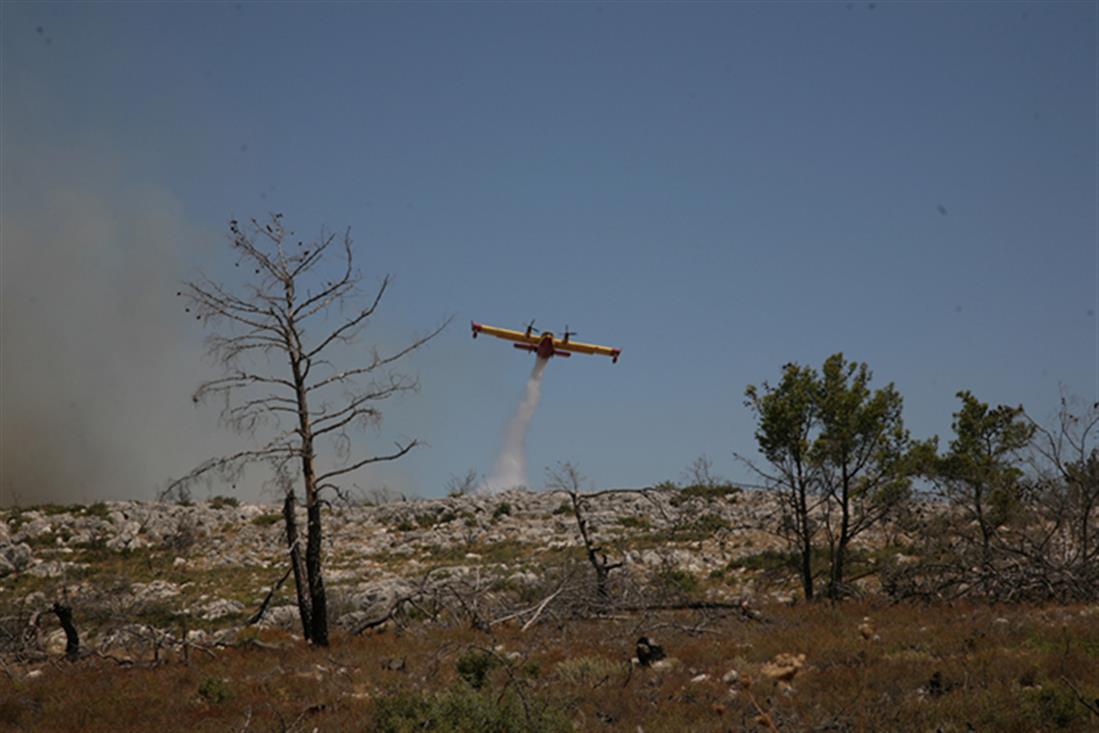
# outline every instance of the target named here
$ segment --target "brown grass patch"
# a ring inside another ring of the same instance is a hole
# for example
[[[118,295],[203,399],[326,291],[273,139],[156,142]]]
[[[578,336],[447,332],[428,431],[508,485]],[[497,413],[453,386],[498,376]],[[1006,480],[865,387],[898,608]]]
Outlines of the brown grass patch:
[[[403,715],[452,716],[450,728],[437,722],[435,730],[471,730],[468,716],[487,715],[503,730],[557,730],[562,720],[573,721],[579,730],[678,731],[763,730],[753,699],[782,730],[910,731],[915,730],[1094,731],[1099,719],[1077,700],[1073,687],[1089,701],[1099,696],[1099,623],[1082,608],[886,605],[861,601],[833,607],[823,604],[765,608],[763,623],[745,622],[739,616],[655,615],[534,627],[524,634],[514,625],[497,626],[491,635],[473,630],[426,627],[360,637],[336,636],[330,649],[312,649],[279,632],[262,632],[257,637],[276,648],[237,648],[148,668],[124,668],[102,659],[44,665],[36,677],[21,669],[0,677],[0,729],[36,731],[242,730],[370,731]],[[665,670],[631,667],[634,643],[641,634],[655,636],[674,660]],[[805,666],[787,683],[760,674],[780,654],[805,655]],[[490,655],[479,690],[468,684],[470,669],[479,674],[476,659],[458,664],[470,654]],[[738,681],[723,681],[724,674],[736,669]],[[858,628],[865,623],[874,629],[870,638]]]

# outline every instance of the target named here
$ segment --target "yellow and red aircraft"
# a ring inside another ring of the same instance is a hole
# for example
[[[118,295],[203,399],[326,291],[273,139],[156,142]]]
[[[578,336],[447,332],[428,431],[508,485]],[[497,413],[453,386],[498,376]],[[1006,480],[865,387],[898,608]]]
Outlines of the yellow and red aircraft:
[[[536,333],[532,322],[526,326],[525,331],[512,330],[471,322],[472,337],[476,338],[479,333],[484,333],[495,337],[514,342],[514,348],[529,351],[536,354],[539,358],[548,359],[554,356],[568,357],[575,353],[602,355],[611,357],[613,363],[617,363],[621,349],[573,341],[569,338],[576,333],[569,331],[567,325],[563,338],[556,338],[552,332]]]

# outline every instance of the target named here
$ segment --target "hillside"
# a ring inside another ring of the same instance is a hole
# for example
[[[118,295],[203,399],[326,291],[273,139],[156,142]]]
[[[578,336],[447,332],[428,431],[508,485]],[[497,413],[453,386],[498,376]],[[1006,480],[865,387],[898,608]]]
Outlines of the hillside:
[[[894,605],[877,596],[877,567],[908,562],[903,534],[888,524],[857,548],[853,575],[862,598],[835,605],[800,603],[795,568],[771,528],[776,505],[769,494],[714,488],[603,493],[587,500],[585,512],[592,538],[619,568],[610,574],[613,608],[598,604],[581,536],[566,493],[524,492],[331,508],[326,514],[326,579],[334,636],[331,650],[311,649],[301,642],[279,508],[220,499],[188,506],[133,502],[7,510],[0,525],[0,609],[4,667],[0,724],[14,730],[637,730],[1093,730],[1099,709],[1099,606]],[[79,660],[64,662],[66,637],[51,609],[56,601],[70,608],[82,642]],[[636,660],[638,636],[656,637],[671,658],[644,667]]]

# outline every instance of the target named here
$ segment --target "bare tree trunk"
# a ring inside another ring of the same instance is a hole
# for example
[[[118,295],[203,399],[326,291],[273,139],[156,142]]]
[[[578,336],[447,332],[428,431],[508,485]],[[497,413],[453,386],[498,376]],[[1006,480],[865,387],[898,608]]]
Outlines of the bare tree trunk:
[[[308,523],[308,536],[306,556],[306,567],[308,572],[309,588],[312,604],[312,643],[321,646],[327,646],[329,642],[328,638],[326,596],[322,573],[321,552],[322,531],[321,527],[320,506],[314,489],[313,502],[307,507]]]
[[[611,563],[595,543],[589,534],[587,520],[583,512],[583,501],[578,490],[568,491],[572,502],[573,510],[586,552],[588,560],[595,573],[597,598],[600,603],[605,605],[609,603],[610,597],[608,586],[608,579],[611,570],[621,567],[622,563]]]
[[[839,538],[832,556],[832,563],[830,576],[829,593],[830,600],[838,600],[842,595],[842,587],[846,558],[846,552],[850,539],[850,495],[849,490],[850,478],[844,468],[841,486],[841,499],[840,503],[841,515],[841,524]]]
[[[807,601],[812,600],[814,596],[812,560],[812,553],[811,534],[807,526],[803,525],[800,529],[801,559],[801,574],[804,596]],[[808,518],[804,513],[801,522],[807,522]]]
[[[813,530],[809,514],[806,483],[803,477],[801,461],[796,459],[796,479],[797,483],[796,510],[797,517],[795,524],[797,530],[801,553],[801,576],[804,594],[807,601],[812,600],[814,595],[812,563],[812,540]]]
[[[308,580],[309,597],[311,602],[311,630],[309,639],[314,645],[328,646],[326,599],[322,573],[322,526],[314,458],[313,432],[308,408],[306,378],[309,368],[308,358],[302,356],[300,335],[291,315],[287,327],[288,337],[287,341],[299,420],[299,436],[301,440],[301,460],[306,502],[307,522],[307,538],[305,562]],[[288,285],[287,292],[288,311],[292,313],[293,289]]]
[[[303,635],[306,641],[310,641],[312,637],[312,607],[307,582],[308,577],[302,556],[296,524],[294,495],[292,490],[287,492],[283,507],[283,513],[286,529],[287,542],[289,548],[290,562],[294,577],[299,616],[303,627]]]

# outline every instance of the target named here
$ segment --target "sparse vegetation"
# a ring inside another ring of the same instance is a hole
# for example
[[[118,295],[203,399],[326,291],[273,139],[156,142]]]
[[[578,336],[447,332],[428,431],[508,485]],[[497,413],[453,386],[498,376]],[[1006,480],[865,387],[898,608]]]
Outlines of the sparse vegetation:
[[[219,495],[209,499],[209,506],[214,509],[231,508],[239,507],[240,503],[236,497],[223,496]]]
[[[281,514],[275,513],[266,513],[257,516],[250,520],[252,525],[263,527],[271,526],[279,522],[282,518]]]
[[[650,617],[643,629],[660,627],[660,642],[677,662],[664,670],[629,668],[639,619],[570,622],[566,644],[555,626],[498,626],[491,635],[466,629],[414,626],[402,635],[337,636],[325,657],[275,631],[260,632],[254,644],[148,668],[130,668],[92,656],[62,667],[45,666],[39,679],[0,676],[0,724],[43,731],[238,730],[247,718],[255,730],[279,729],[280,722],[307,717],[309,729],[394,731],[433,730],[470,731],[495,730],[620,730],[768,730],[759,720],[762,710],[780,730],[928,730],[1065,731],[1085,733],[1099,720],[1087,707],[1099,694],[1099,629],[1086,606],[889,605],[852,601],[840,605],[805,608],[763,607],[768,624],[744,623],[737,614],[712,617],[702,630],[689,612]],[[802,654],[805,661],[785,667],[782,660]]]

